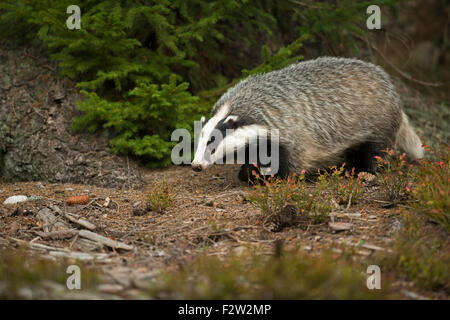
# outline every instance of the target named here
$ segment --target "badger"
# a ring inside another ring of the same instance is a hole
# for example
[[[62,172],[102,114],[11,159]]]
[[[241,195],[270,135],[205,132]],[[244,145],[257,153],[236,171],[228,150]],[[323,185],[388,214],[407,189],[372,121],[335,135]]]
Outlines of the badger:
[[[243,80],[223,94],[213,107],[210,119],[206,123],[202,117],[203,123],[191,165],[194,171],[204,170],[220,160],[227,154],[234,153],[239,149],[247,150],[252,143],[267,142],[274,128],[278,133],[277,143],[270,145],[269,149],[278,148],[279,162],[278,175],[284,177],[290,174],[304,172],[311,173],[316,172],[318,168],[326,168],[344,163],[357,172],[364,171],[374,173],[376,169],[375,156],[383,156],[383,150],[389,147],[406,153],[409,159],[414,160],[423,157],[423,150],[421,141],[410,125],[407,116],[402,110],[400,99],[387,73],[374,64],[355,59],[331,57],[321,57],[317,59],[295,63],[276,71],[250,76]],[[238,175],[241,180],[247,180],[252,163],[248,162],[248,154]],[[216,130],[222,133],[220,141],[214,141],[213,134]]]

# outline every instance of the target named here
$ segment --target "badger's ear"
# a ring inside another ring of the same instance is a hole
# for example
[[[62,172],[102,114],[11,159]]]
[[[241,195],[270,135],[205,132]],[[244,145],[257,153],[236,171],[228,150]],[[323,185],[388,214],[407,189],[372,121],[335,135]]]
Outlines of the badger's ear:
[[[234,115],[230,115],[224,120],[224,124],[226,124],[232,126],[237,122],[238,116]]]

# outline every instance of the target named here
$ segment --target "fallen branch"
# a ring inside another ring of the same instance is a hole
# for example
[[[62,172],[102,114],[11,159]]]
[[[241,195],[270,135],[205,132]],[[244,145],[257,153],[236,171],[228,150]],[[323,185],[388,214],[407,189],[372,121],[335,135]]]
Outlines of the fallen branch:
[[[111,255],[104,253],[90,253],[75,251],[70,251],[65,248],[59,248],[45,245],[36,243],[29,242],[19,239],[11,237],[7,238],[19,244],[27,247],[31,249],[46,251],[48,251],[48,256],[43,255],[44,258],[49,257],[61,257],[81,260],[84,261],[89,261],[96,260],[104,262],[111,262],[107,258]]]
[[[77,218],[68,213],[66,213],[65,216],[68,220],[81,226],[87,229],[91,230],[95,230],[96,228],[96,226],[90,222],[83,218]]]
[[[108,261],[104,259],[109,258],[109,254],[101,253],[89,253],[74,251],[69,252],[59,251],[50,251],[48,256],[56,257],[60,257],[79,260],[84,261],[89,261],[96,260],[106,262]]]
[[[49,239],[56,240],[69,239],[73,237],[78,234],[79,231],[74,229],[70,229],[72,230],[65,230],[49,232],[44,232],[36,231],[35,233],[44,239]]]
[[[42,227],[47,234],[51,228],[52,227],[58,230],[65,230],[69,228],[68,224],[62,221],[58,221],[60,220],[53,214],[49,208],[44,208],[37,213],[37,217],[45,223]]]
[[[54,205],[50,205],[50,209],[51,208],[55,211],[62,216],[63,216],[73,223],[77,224],[87,229],[91,230],[95,230],[96,228],[96,226],[87,220],[81,217],[79,218],[69,213],[66,213],[61,210],[58,206]]]
[[[28,242],[23,240],[11,237],[8,237],[8,239],[13,241],[21,245],[28,247],[32,249],[50,251],[52,250],[57,251],[62,250],[62,248],[58,248],[41,244]]]
[[[364,248],[369,250],[378,251],[385,251],[391,253],[393,252],[393,250],[386,248],[384,248],[374,245],[362,243],[363,244],[357,243],[355,243],[347,242],[346,245],[350,245],[354,246],[358,248]],[[338,241],[339,243],[343,243],[342,241]]]
[[[80,230],[79,232],[79,236],[87,239],[95,241],[104,245],[115,249],[132,250],[133,246],[128,245],[124,243],[114,240],[108,238],[93,232],[86,230]]]

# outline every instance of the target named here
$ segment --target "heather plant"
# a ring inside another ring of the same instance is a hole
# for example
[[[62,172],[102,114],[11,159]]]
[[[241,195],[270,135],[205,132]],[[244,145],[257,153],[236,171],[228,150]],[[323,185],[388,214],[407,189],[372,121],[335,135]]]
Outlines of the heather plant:
[[[248,200],[260,208],[261,212],[266,215],[276,214],[282,210],[287,205],[293,202],[295,193],[300,192],[304,192],[306,188],[306,184],[301,178],[295,179],[295,177],[290,177],[287,179],[282,179],[277,177],[261,175],[256,168],[251,172],[256,181],[248,196]]]
[[[148,208],[152,211],[156,212],[161,213],[170,206],[174,198],[173,188],[167,185],[167,183],[164,179],[163,182],[154,186],[147,196],[147,200]]]
[[[377,166],[378,167],[376,175],[379,188],[379,192],[382,198],[387,201],[396,203],[405,199],[408,198],[408,189],[411,184],[411,176],[412,164],[407,163],[405,153],[401,154],[397,151],[388,148],[382,152],[384,152],[384,157],[376,156]]]
[[[442,149],[437,150],[435,159],[424,159],[419,161],[420,165],[414,176],[414,185],[406,188],[410,191],[413,199],[412,204],[418,211],[431,219],[450,231],[450,147],[446,146]],[[428,149],[429,152],[434,153],[434,152]]]
[[[278,214],[288,205],[294,205],[299,214],[310,219],[315,223],[323,222],[334,207],[334,200],[331,192],[326,188],[324,184],[308,185],[305,178],[305,170],[298,175],[293,174],[285,179],[269,176],[261,175],[256,169],[251,172],[256,181],[249,194],[248,200],[260,208],[262,213],[266,215],[274,215]]]
[[[342,164],[341,167],[331,166],[329,170],[322,173],[318,176],[318,184],[322,186],[323,189],[328,190],[333,196],[338,205],[350,205],[351,203],[355,203],[359,200],[361,196],[363,191],[363,187],[361,178],[355,175],[354,167],[351,171],[345,170],[345,164]]]
[[[284,179],[261,175],[256,167],[252,172],[256,182],[250,191],[249,200],[262,210],[260,211],[266,215],[273,215],[281,212],[284,207],[288,205],[294,205],[297,209],[299,214],[309,218],[315,223],[324,222],[327,218],[329,213],[339,205],[349,205],[358,201],[361,196],[363,191],[363,187],[361,179],[354,174],[354,170],[350,171],[346,170],[344,164],[340,167],[332,167],[327,171],[318,174],[317,182],[314,184],[307,184],[304,170],[299,175],[293,174]]]

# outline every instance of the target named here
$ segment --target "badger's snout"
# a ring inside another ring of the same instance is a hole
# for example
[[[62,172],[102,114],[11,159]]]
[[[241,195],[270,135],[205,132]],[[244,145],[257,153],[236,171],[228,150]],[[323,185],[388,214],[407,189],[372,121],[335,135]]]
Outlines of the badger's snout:
[[[212,165],[212,163],[209,163],[205,161],[197,161],[194,159],[195,160],[191,163],[191,167],[193,171],[198,172],[199,172],[206,169]]]

